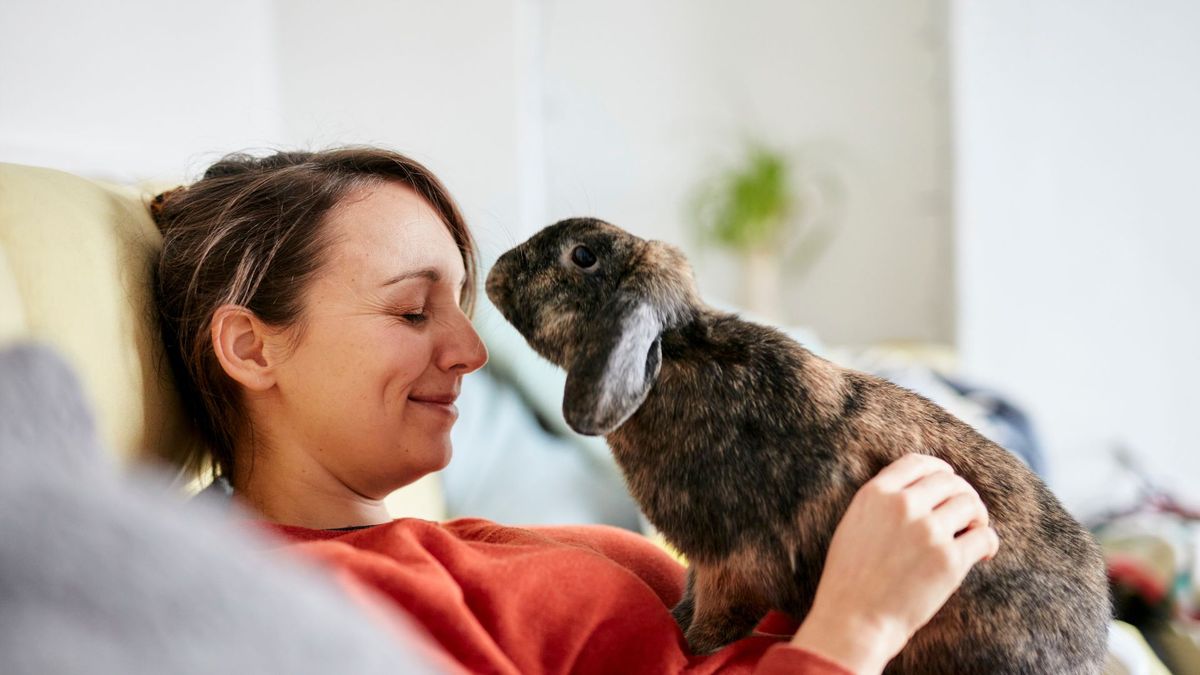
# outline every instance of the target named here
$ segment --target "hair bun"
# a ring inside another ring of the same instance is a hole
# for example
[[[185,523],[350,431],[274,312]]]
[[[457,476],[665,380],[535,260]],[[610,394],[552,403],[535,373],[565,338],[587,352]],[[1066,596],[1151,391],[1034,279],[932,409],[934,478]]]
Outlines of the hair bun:
[[[185,189],[183,185],[155,195],[149,204],[149,209],[154,220],[159,229],[163,229],[164,221],[163,213],[169,200],[179,192]]]

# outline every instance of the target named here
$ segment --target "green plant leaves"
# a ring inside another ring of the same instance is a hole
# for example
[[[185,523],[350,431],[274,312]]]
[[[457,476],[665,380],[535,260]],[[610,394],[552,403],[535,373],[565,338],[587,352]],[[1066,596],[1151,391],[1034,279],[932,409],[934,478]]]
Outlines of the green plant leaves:
[[[778,245],[784,239],[796,202],[790,183],[790,169],[787,158],[780,153],[756,144],[749,147],[745,161],[739,166],[725,170],[701,186],[693,203],[693,217],[704,238],[723,246],[744,252]]]

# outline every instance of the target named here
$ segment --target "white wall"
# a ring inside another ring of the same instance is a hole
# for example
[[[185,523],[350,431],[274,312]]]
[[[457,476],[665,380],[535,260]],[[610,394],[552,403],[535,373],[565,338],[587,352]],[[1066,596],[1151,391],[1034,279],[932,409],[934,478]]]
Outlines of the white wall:
[[[472,0],[450,3],[349,0],[335,4],[319,0],[291,0],[274,5],[279,36],[284,127],[283,138],[287,144],[316,147],[346,143],[377,143],[398,149],[431,166],[458,199],[488,258],[507,249],[540,227],[540,127],[528,120],[536,111],[536,70],[529,54],[536,29],[535,5],[525,1]]]
[[[0,160],[50,166],[92,176],[123,180],[182,177],[186,172],[200,170],[223,152],[277,142],[281,129],[271,0],[215,0],[203,3],[165,3],[152,0],[127,0],[117,3],[52,0],[6,0],[0,4]]]
[[[545,18],[546,145],[550,217],[594,214],[644,234],[684,244],[698,270],[703,292],[733,300],[738,288],[733,268],[700,251],[687,229],[684,204],[695,185],[735,152],[741,138],[753,134],[793,152],[817,145],[819,158],[840,173],[846,189],[842,230],[809,277],[789,280],[785,319],[811,326],[825,338],[838,344],[911,339],[950,342],[953,336],[949,146],[944,0],[909,0],[885,3],[839,0],[724,2],[547,0]]]
[[[736,276],[728,260],[700,252],[685,229],[684,202],[693,186],[748,133],[792,149],[819,144],[846,182],[844,228],[810,276],[790,284],[785,319],[811,325],[832,342],[952,338],[951,280],[943,0],[759,2],[516,0],[407,1],[223,0],[202,4],[14,0],[0,5],[0,160],[47,165],[120,180],[193,176],[220,154],[237,149],[358,142],[389,144],[430,164],[458,196],[489,258],[559,216],[590,213],[684,245],[699,264],[705,292],[730,299],[736,295]]]
[[[953,26],[957,147],[959,339],[965,363],[975,373],[1012,391],[1035,411],[1051,453],[1054,487],[1081,512],[1111,499],[1116,472],[1108,455],[1113,444],[1125,443],[1141,456],[1158,479],[1194,496],[1200,469],[1200,447],[1190,422],[1200,405],[1200,263],[1200,209],[1195,198],[1200,163],[1200,5],[1188,0],[1158,0],[1136,3],[1115,0],[957,2]]]

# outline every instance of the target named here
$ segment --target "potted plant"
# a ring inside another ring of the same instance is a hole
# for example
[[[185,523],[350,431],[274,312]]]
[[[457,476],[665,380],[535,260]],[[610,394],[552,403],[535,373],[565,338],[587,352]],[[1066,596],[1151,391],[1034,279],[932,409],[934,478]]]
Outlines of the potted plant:
[[[746,309],[765,318],[779,320],[784,318],[781,296],[785,268],[790,275],[799,275],[807,271],[829,244],[833,232],[830,206],[838,190],[831,174],[815,171],[813,166],[803,166],[782,152],[757,142],[746,143],[744,154],[735,165],[720,170],[700,184],[691,204],[691,216],[702,242],[732,252],[739,258],[742,278],[740,304]]]

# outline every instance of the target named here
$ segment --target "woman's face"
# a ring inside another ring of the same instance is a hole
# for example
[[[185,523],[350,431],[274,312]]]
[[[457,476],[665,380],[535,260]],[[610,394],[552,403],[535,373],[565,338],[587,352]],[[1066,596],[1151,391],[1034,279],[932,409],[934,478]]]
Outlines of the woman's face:
[[[327,216],[332,243],[322,270],[305,295],[305,309],[298,340],[277,367],[277,409],[283,419],[272,425],[275,437],[282,433],[289,439],[287,452],[304,451],[345,485],[364,497],[378,498],[448,464],[451,454],[450,431],[458,413],[453,404],[463,376],[485,365],[487,351],[459,304],[465,273],[460,252],[448,228],[423,199],[401,183],[387,182],[351,194]]]

